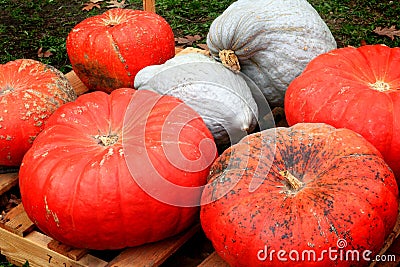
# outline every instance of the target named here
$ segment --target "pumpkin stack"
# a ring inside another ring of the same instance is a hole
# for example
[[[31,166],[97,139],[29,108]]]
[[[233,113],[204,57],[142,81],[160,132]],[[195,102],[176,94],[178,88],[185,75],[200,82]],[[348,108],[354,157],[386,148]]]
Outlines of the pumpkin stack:
[[[29,123],[22,138],[3,132],[0,142],[6,142],[0,160],[20,166],[20,186],[22,201],[29,217],[46,234],[68,245],[92,249],[117,249],[157,241],[181,232],[199,219],[205,233],[221,257],[232,266],[364,266],[379,252],[395,225],[398,212],[398,186],[395,174],[400,180],[400,166],[398,158],[396,90],[400,87],[400,74],[396,67],[400,62],[400,50],[380,45],[338,49],[330,30],[312,6],[306,0],[238,0],[228,7],[211,25],[207,38],[211,57],[199,54],[174,56],[174,37],[170,25],[157,14],[139,10],[114,9],[82,21],[72,30],[67,39],[67,50],[74,72],[90,91],[77,98],[67,80],[50,67],[37,66],[31,61],[13,63],[18,73],[35,73],[42,70],[44,92],[32,87],[18,95],[14,92],[18,86],[4,85],[2,104],[20,98],[24,100],[13,113],[24,116]],[[270,107],[284,107],[289,127],[277,127],[266,119],[271,113]],[[12,110],[4,108],[0,113],[0,131],[19,128],[9,125],[13,118],[6,115]],[[14,139],[23,144],[22,148],[7,142]],[[4,75],[11,72],[0,70],[0,87]]]
[[[44,233],[63,243],[74,247],[93,249],[118,249],[157,241],[179,233],[193,224],[198,218],[201,190],[206,182],[210,167],[218,154],[213,137],[200,115],[178,98],[145,90],[138,91],[132,88],[137,72],[145,66],[162,63],[174,56],[174,38],[172,30],[166,21],[154,13],[143,11],[123,9],[111,9],[103,14],[89,18],[76,25],[67,38],[67,50],[74,72],[91,91],[80,96],[74,101],[58,107],[48,119],[30,148],[24,155],[20,168],[19,181],[22,201],[27,215]]]
[[[240,0],[235,2],[212,23],[207,40],[212,56],[235,73],[243,73],[256,84],[270,105],[283,107],[290,127],[263,129],[245,137],[222,153],[212,166],[207,185],[203,191],[200,218],[205,234],[211,241],[218,255],[231,266],[365,266],[372,262],[393,230],[397,220],[399,200],[398,185],[400,174],[398,154],[396,107],[400,76],[397,66],[400,58],[399,49],[378,45],[365,46],[358,49],[349,47],[337,49],[329,30],[312,7],[305,1],[254,1]]]

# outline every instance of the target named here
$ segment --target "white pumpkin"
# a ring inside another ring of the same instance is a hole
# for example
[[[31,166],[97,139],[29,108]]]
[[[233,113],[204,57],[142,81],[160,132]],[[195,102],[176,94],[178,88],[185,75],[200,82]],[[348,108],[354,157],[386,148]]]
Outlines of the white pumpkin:
[[[150,90],[165,95],[170,95],[180,99],[196,111],[202,118],[214,136],[215,142],[219,145],[232,144],[237,142],[248,133],[254,130],[257,125],[258,113],[258,108],[250,89],[242,75],[231,72],[220,63],[205,55],[196,53],[192,53],[174,57],[161,65],[153,65],[145,68],[138,72],[135,78],[134,87],[139,90]]]
[[[253,80],[261,90],[271,106],[283,106],[284,95],[290,82],[301,73],[307,64],[318,55],[336,48],[336,42],[329,29],[314,8],[305,0],[238,0],[232,4],[218,17],[211,24],[207,38],[207,44],[213,57],[221,61],[228,67],[234,71],[241,71]]]

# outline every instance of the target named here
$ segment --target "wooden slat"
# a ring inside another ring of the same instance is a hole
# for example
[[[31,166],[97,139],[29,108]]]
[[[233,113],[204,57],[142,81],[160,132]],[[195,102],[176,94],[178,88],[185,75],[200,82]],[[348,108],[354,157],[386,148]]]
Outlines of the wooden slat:
[[[18,173],[6,173],[4,174],[0,174],[0,195],[4,194],[5,193],[18,184]]]
[[[78,77],[74,71],[71,71],[65,75],[66,77],[69,81],[74,90],[78,96],[89,91],[89,90],[82,82]]]
[[[229,265],[215,252],[214,252],[204,260],[198,267],[229,267]]]
[[[53,239],[36,231],[29,233],[25,238],[12,233],[4,229],[0,228],[0,243],[1,253],[5,256],[22,265],[29,259],[29,266],[34,267],[36,266],[41,267],[46,266],[50,267],[54,266],[83,267],[91,266],[95,267],[100,266],[104,266],[108,263],[87,253],[79,261],[75,261],[48,248],[47,245]]]
[[[58,241],[54,240],[52,240],[52,241],[48,243],[47,247],[52,250],[61,254],[68,257],[69,258],[74,260],[78,260],[88,253],[88,250],[86,249],[78,249],[64,244]]]
[[[155,0],[143,0],[143,9],[146,11],[150,12],[154,12],[154,13],[156,12],[155,5]]]
[[[183,233],[178,235],[159,242],[148,244],[142,246],[125,249],[125,250],[107,265],[107,267],[136,266],[146,267],[147,266],[159,266],[169,257],[177,250],[201,228],[199,224],[198,224]]]
[[[35,227],[34,223],[30,220],[25,211],[22,204],[20,204],[14,208],[7,213],[1,220],[0,223],[0,227],[1,227],[9,231],[22,237],[28,233]]]

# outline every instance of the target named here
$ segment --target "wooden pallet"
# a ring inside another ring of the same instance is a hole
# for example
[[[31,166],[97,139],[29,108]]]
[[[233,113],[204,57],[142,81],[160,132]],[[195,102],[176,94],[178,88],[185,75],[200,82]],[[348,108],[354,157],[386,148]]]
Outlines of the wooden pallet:
[[[180,234],[170,238],[157,242],[121,250],[111,251],[94,251],[83,249],[77,249],[63,244],[40,232],[28,217],[21,203],[1,215],[0,221],[0,244],[1,254],[5,256],[8,261],[18,266],[22,266],[25,262],[29,261],[29,266],[34,266],[89,267],[108,266],[106,267],[151,266],[162,266],[167,260],[175,255],[184,245],[192,240],[196,234],[203,234],[202,230],[199,224],[195,224],[191,228]],[[396,257],[390,261],[370,263],[370,267],[392,267],[400,265],[400,238],[398,238],[400,230],[400,219],[399,218],[396,226],[386,241],[386,245],[382,250],[380,254],[386,257]],[[0,196],[17,187],[18,181],[18,173],[6,173],[0,175]],[[193,264],[190,266],[207,267],[229,267],[215,252],[211,251],[209,254],[204,256],[198,264]],[[173,266],[189,267],[186,265],[179,265],[178,263]],[[200,245],[195,243],[193,246]]]
[[[162,241],[131,248],[115,251],[106,251],[100,252],[73,248],[56,241],[39,231],[34,224],[28,217],[24,209],[22,204],[19,204],[6,213],[2,215],[0,222],[0,244],[1,254],[5,256],[8,261],[18,266],[22,266],[27,260],[30,266],[62,266],[66,267],[85,266],[95,267],[100,266],[112,266],[116,267],[133,266],[160,266],[170,257],[194,237],[195,234],[201,232],[201,228],[199,224],[195,224],[191,228],[180,234]],[[17,173],[8,173],[6,174],[0,174],[0,194],[3,194],[12,188],[17,186],[18,181],[18,177]],[[218,266],[224,266],[222,261],[216,254],[212,253],[202,261],[199,266],[207,267]]]

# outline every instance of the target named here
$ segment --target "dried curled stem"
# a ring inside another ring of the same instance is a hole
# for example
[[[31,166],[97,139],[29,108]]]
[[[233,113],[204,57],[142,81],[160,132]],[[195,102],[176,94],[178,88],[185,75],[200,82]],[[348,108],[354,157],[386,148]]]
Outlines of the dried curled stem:
[[[219,58],[220,58],[223,65],[231,70],[236,73],[240,71],[241,68],[239,62],[238,58],[234,52],[235,51],[229,50],[223,50],[219,52]]]

